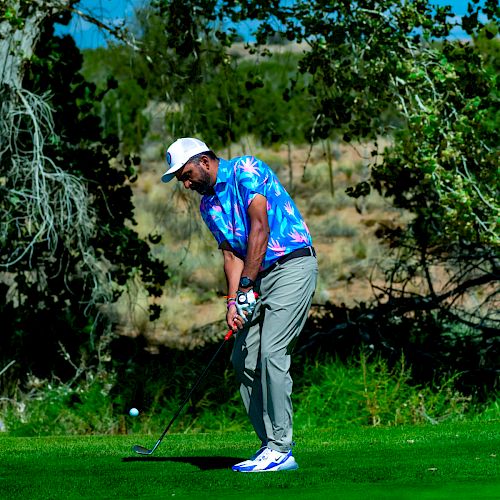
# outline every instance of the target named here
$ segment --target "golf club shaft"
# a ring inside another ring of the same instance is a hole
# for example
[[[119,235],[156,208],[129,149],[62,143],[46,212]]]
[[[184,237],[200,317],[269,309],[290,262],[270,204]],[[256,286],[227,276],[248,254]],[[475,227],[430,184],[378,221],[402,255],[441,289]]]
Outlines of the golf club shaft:
[[[233,335],[233,331],[229,330],[225,336],[223,341],[203,371],[193,385],[190,390],[188,394],[181,404],[179,408],[170,421],[151,451],[150,449],[148,454],[151,454],[158,446],[165,436],[169,430],[173,423],[179,415],[191,397],[194,391],[204,377],[213,362],[225,344],[231,337]]]

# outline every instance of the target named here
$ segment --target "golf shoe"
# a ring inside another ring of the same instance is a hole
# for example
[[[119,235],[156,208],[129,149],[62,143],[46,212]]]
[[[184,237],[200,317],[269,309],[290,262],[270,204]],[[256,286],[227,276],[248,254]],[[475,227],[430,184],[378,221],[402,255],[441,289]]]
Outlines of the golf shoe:
[[[268,472],[288,470],[293,470],[299,468],[292,454],[291,449],[288,453],[280,452],[266,447],[260,449],[251,459],[232,466],[232,471],[243,472]]]

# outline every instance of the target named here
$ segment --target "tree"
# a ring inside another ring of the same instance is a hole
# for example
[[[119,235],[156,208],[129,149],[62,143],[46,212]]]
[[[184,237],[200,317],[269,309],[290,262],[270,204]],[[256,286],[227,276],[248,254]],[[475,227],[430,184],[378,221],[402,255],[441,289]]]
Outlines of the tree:
[[[40,34],[40,28],[47,19],[56,14],[62,12],[74,2],[70,0],[54,0],[50,1],[36,0],[8,0],[0,5],[0,67],[2,68],[1,79],[2,84],[17,89],[22,88],[22,80],[26,64],[32,55]]]
[[[74,376],[74,364],[81,359],[91,365],[98,356],[100,340],[108,331],[109,322],[105,321],[105,307],[118,298],[131,276],[139,275],[152,295],[159,295],[167,277],[165,266],[151,256],[149,246],[129,227],[133,222],[130,183],[134,181],[135,167],[131,159],[119,160],[117,138],[102,136],[98,118],[92,114],[95,86],[87,83],[80,74],[81,56],[70,38],[59,39],[53,36],[52,25],[61,13],[65,17],[73,2],[19,1],[8,1],[0,10],[0,53],[5,57],[0,85],[1,115],[0,177],[2,224],[0,239],[1,251],[2,355],[3,360],[17,359],[18,377],[32,371],[45,377],[53,373],[63,378]],[[153,318],[157,312],[154,307],[151,311]]]
[[[385,110],[396,106],[401,124],[393,135],[395,145],[384,152],[381,164],[372,166],[372,186],[398,206],[414,213],[414,218],[404,231],[384,233],[399,253],[393,267],[387,270],[388,287],[383,290],[383,300],[411,300],[416,305],[431,302],[436,309],[445,308],[468,323],[492,325],[497,319],[494,305],[495,293],[486,292],[498,278],[498,250],[500,242],[498,228],[498,155],[494,154],[498,143],[498,117],[496,75],[486,67],[480,53],[471,44],[446,42],[441,46],[432,46],[433,40],[447,35],[451,27],[447,20],[452,11],[445,7],[434,9],[426,2],[420,1],[411,6],[405,2],[377,2],[377,9],[369,2],[353,5],[339,4],[330,14],[337,20],[331,28],[327,29],[325,16],[305,14],[301,21],[303,26],[311,26],[313,19],[318,23],[300,34],[305,38],[316,37],[303,67],[312,73],[321,91],[319,102],[321,109],[320,131],[325,134],[331,127],[343,126],[346,141],[355,138],[374,138],[389,131],[381,118]],[[483,286],[484,298],[472,309],[465,305],[464,294]],[[352,192],[356,195],[366,188],[366,183]],[[494,16],[494,11],[485,7],[485,13]],[[477,27],[467,24],[469,31]]]
[[[375,141],[381,136],[392,137],[393,145],[382,152],[375,148],[373,155],[382,157],[381,162],[371,164],[371,179],[349,190],[351,196],[360,197],[375,188],[396,206],[408,210],[412,220],[396,230],[379,232],[392,252],[392,265],[386,269],[387,286],[375,289],[379,314],[394,326],[411,316],[416,324],[405,330],[407,339],[426,339],[425,326],[437,321],[441,325],[439,345],[461,345],[460,359],[473,349],[477,356],[474,360],[492,370],[498,360],[498,343],[498,317],[499,239],[498,129],[498,74],[483,56],[479,44],[445,41],[455,23],[451,6],[435,6],[426,0],[406,1],[371,0],[326,2],[322,0],[283,2],[269,0],[260,2],[223,2],[226,8],[218,19],[226,16],[237,22],[246,19],[259,20],[256,36],[257,45],[261,45],[278,30],[285,33],[288,39],[306,43],[309,47],[300,63],[301,72],[311,75],[308,88],[315,117],[310,133],[311,140],[325,139],[340,130],[344,141],[367,140]],[[488,0],[482,4],[470,2],[467,14],[458,22],[471,36],[485,29],[482,44],[493,42],[498,29],[498,1]],[[458,324],[470,332],[465,343],[445,325]],[[393,346],[401,345],[393,338]]]
[[[451,8],[434,7],[426,1],[411,2],[374,1],[295,4],[288,26],[300,39],[307,40],[311,48],[302,61],[302,69],[312,74],[318,121],[315,133],[317,137],[327,137],[335,127],[344,131],[344,140],[376,139],[381,135],[392,136],[394,144],[383,152],[381,163],[371,165],[371,180],[351,189],[350,194],[356,197],[374,188],[394,204],[412,214],[410,223],[395,230],[379,231],[392,249],[392,263],[385,268],[387,286],[375,287],[378,313],[370,317],[386,321],[386,330],[396,327],[399,337],[383,336],[379,341],[411,350],[411,343],[441,346],[440,360],[445,364],[445,356],[474,360],[470,370],[491,371],[499,359],[492,332],[498,328],[499,231],[498,136],[499,123],[497,75],[474,44],[465,42],[435,42],[449,35]],[[478,20],[479,7],[470,4],[468,15],[462,19],[463,27],[471,34],[482,28]],[[493,24],[498,23],[498,2],[486,2],[482,10]],[[470,331],[466,341],[451,330],[449,325],[456,323]],[[398,325],[407,324],[410,317],[412,322],[403,337],[407,343],[403,345]],[[383,119],[388,110],[395,116],[397,127]],[[429,326],[437,320],[440,329]]]
[[[243,84],[236,76],[237,67],[233,58],[228,55],[227,50],[236,35],[223,29],[220,23],[221,6],[218,2],[211,0],[194,1],[164,0],[153,0],[148,16],[142,15],[144,26],[144,47],[150,53],[154,52],[159,68],[155,68],[155,73],[160,78],[149,78],[155,97],[174,105],[180,112],[173,112],[167,116],[167,130],[172,136],[187,135],[199,135],[214,148],[228,147],[241,136],[241,123],[245,122],[246,106],[245,90]]]
[[[445,41],[454,25],[452,7],[436,6],[426,0],[412,2],[386,0],[282,2],[271,0],[257,2],[214,2],[198,0],[181,7],[177,1],[157,1],[158,15],[165,20],[165,33],[173,49],[191,65],[194,79],[203,79],[204,71],[202,52],[209,49],[207,39],[229,20],[234,24],[251,19],[257,21],[255,52],[269,53],[264,44],[276,33],[284,33],[287,39],[305,43],[308,47],[299,63],[299,69],[305,75],[313,116],[309,133],[311,141],[327,139],[340,133],[344,141],[369,140],[376,142],[372,157],[381,156],[382,160],[371,165],[371,179],[348,191],[356,198],[376,189],[396,206],[411,213],[411,222],[397,230],[380,232],[392,249],[393,265],[386,269],[387,287],[375,290],[379,305],[391,304],[395,311],[424,310],[478,330],[498,326],[496,300],[497,296],[499,231],[498,176],[498,102],[497,75],[492,65],[482,55],[479,44]],[[482,46],[494,40],[498,22],[498,1],[488,0],[482,6],[473,1],[459,23],[468,33],[478,35],[483,28]],[[376,141],[380,136],[390,137],[394,144],[379,152]],[[473,307],[467,299],[472,293],[482,298]],[[231,41],[233,30],[222,41]],[[480,22],[481,14],[487,18],[486,23]],[[222,121],[231,122],[227,116],[221,116]]]

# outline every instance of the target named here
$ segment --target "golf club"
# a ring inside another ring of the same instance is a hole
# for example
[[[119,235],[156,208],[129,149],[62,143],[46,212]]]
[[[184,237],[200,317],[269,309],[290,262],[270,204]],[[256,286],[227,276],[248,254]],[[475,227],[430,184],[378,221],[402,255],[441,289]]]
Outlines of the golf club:
[[[172,418],[156,443],[152,449],[148,449],[142,446],[138,445],[134,445],[132,449],[135,452],[141,455],[151,455],[157,448],[167,433],[173,423],[179,415],[186,404],[189,400],[194,391],[197,387],[205,375],[211,365],[225,344],[231,337],[234,333],[233,330],[229,330],[225,336],[223,341],[205,368],[199,377],[194,384],[186,397],[182,403],[177,411]]]

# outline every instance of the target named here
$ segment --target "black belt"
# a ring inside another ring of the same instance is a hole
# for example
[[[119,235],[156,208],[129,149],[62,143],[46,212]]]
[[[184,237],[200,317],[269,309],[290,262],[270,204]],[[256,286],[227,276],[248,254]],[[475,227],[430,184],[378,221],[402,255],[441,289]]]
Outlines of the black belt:
[[[261,275],[266,274],[272,270],[276,267],[292,259],[307,256],[311,256],[316,257],[316,253],[314,247],[304,247],[293,251],[281,257],[270,266],[260,273]]]

